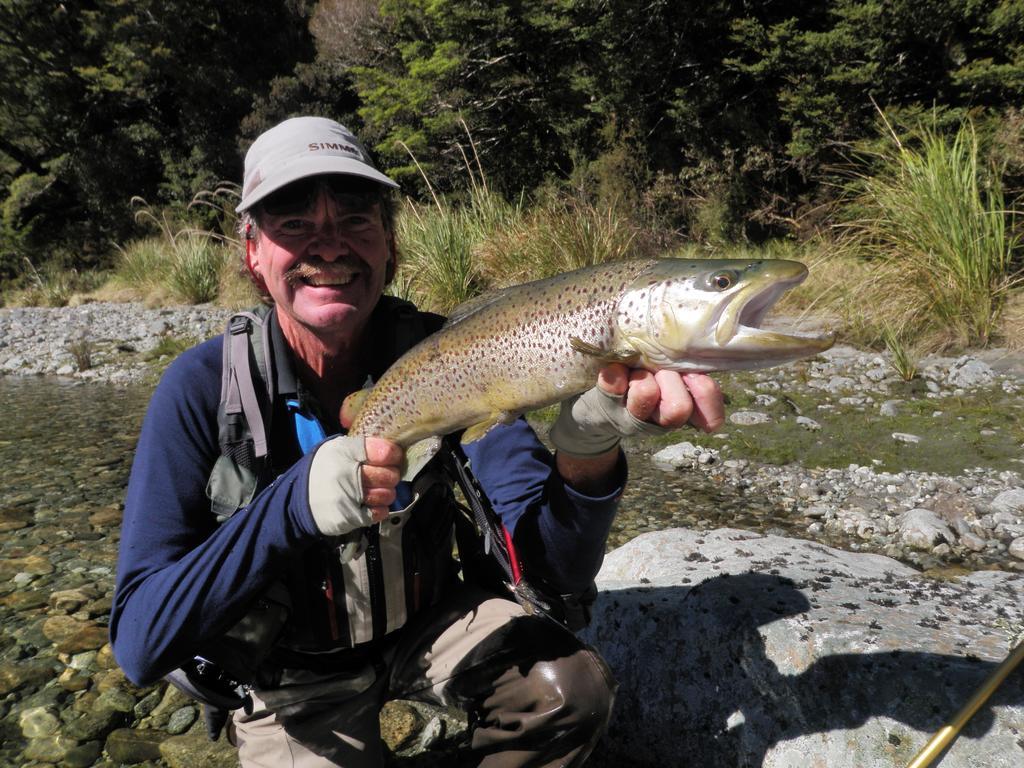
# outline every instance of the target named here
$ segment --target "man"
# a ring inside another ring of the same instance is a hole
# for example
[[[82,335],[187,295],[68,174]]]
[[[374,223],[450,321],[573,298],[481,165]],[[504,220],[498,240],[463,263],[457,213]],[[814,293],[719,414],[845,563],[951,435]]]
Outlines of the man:
[[[381,294],[397,266],[389,191],[398,185],[376,170],[355,137],[335,121],[303,116],[286,121],[261,135],[247,152],[241,204],[247,268],[272,302],[272,310],[232,323],[232,332],[185,352],[168,370],[154,393],[138,445],[127,494],[111,632],[116,657],[131,680],[146,685],[184,665],[200,693],[221,706],[237,706],[229,732],[244,766],[378,766],[382,760],[377,714],[388,698],[409,698],[462,707],[471,717],[473,760],[487,766],[581,765],[607,723],[615,687],[601,659],[554,620],[457,578],[452,558],[453,499],[446,476],[429,465],[413,488],[399,481],[403,450],[385,439],[346,437],[338,414],[344,396],[379,376],[404,348],[438,327],[441,320]],[[619,433],[692,425],[711,431],[723,421],[722,397],[707,376],[642,372],[609,365],[592,390],[563,410],[550,438],[558,450],[553,458],[522,419],[465,446],[465,456],[514,543],[530,580],[561,614],[592,585],[626,474]]]

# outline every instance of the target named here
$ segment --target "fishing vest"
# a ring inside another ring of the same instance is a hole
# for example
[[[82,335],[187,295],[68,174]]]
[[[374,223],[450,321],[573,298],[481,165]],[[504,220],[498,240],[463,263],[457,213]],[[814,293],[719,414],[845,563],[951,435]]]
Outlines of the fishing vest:
[[[201,655],[220,666],[235,680],[250,681],[255,667],[272,651],[282,656],[318,654],[367,644],[403,626],[409,617],[439,600],[446,584],[456,577],[453,557],[454,496],[439,467],[427,466],[412,486],[402,483],[388,519],[315,546],[303,556],[300,571],[273,585],[240,622]],[[294,372],[290,351],[271,306],[233,315],[224,334],[222,384],[218,413],[219,454],[206,485],[212,512],[221,523],[246,505],[284,469],[274,465],[272,437],[283,403],[303,454],[311,451],[326,435],[310,407],[307,394]],[[435,329],[426,327],[429,319],[405,301],[383,296],[370,325],[391,336],[381,341],[391,362]],[[304,619],[288,622],[289,615]]]

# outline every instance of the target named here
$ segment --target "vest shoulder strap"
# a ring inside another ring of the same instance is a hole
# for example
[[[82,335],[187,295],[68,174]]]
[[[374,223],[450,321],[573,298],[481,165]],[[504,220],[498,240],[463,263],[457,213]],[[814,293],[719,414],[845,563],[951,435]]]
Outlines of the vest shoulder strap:
[[[213,513],[222,521],[250,502],[258,489],[261,477],[269,465],[271,418],[274,400],[279,394],[292,393],[297,386],[283,339],[272,306],[261,306],[252,310],[239,312],[231,316],[224,335],[221,392],[218,410],[218,438],[220,453],[208,481],[207,492]],[[382,296],[375,315],[391,329],[392,354],[395,359],[439,327],[444,320],[436,316],[422,313],[411,303],[391,296]]]
[[[233,314],[227,324],[223,345],[221,393],[218,408],[218,438],[220,454],[208,480],[207,491],[213,513],[224,520],[251,500],[256,491],[261,474],[268,462],[271,409],[275,393],[274,356],[272,337],[273,316],[271,306]]]

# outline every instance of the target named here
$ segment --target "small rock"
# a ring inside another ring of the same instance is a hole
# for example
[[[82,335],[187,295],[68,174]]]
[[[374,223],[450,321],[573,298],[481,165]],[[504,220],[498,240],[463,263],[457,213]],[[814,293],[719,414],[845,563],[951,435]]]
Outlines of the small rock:
[[[56,733],[60,725],[58,717],[46,707],[35,707],[23,711],[19,716],[19,725],[24,736],[30,739],[45,737]]]
[[[81,651],[96,650],[102,647],[108,641],[108,629],[93,622],[80,620],[67,616],[54,616],[45,621],[42,628],[43,634],[56,645],[58,651],[64,653],[76,653]]]
[[[68,667],[62,672],[58,678],[58,684],[65,690],[71,692],[75,692],[84,690],[89,687],[91,680],[89,675],[79,670]]]
[[[989,385],[995,378],[995,373],[989,365],[977,359],[965,356],[960,358],[951,366],[947,381],[952,387],[969,388]]]
[[[961,534],[960,539],[961,544],[973,552],[980,552],[984,550],[986,546],[986,541],[973,533],[969,531]]]
[[[737,411],[730,414],[728,418],[731,423],[741,426],[750,426],[768,423],[772,420],[767,414],[755,411]]]
[[[102,751],[102,744],[97,741],[91,741],[68,749],[61,764],[62,768],[89,768],[97,763]]]
[[[390,751],[397,752],[410,744],[417,735],[422,723],[419,712],[407,703],[402,701],[388,701],[382,709],[380,715],[380,723],[382,739]]]
[[[223,737],[214,742],[209,740],[202,729],[194,729],[188,733],[169,737],[160,744],[160,753],[170,768],[230,768],[237,768],[238,764],[237,750]]]
[[[819,504],[814,504],[807,507],[803,510],[803,515],[808,518],[824,518],[831,509],[827,505]]]
[[[1024,489],[1020,488],[1013,488],[1000,493],[992,500],[991,505],[994,511],[1008,513],[1012,514],[1019,513],[1024,509]]]
[[[136,704],[136,698],[125,691],[116,688],[112,688],[102,692],[97,701],[97,706],[106,708],[125,713],[133,712]]]
[[[182,734],[188,731],[197,718],[197,714],[194,706],[185,706],[174,712],[169,719],[166,728],[167,733],[174,735]]]
[[[77,746],[76,742],[61,734],[54,734],[49,736],[31,739],[23,752],[26,759],[43,763],[63,763],[69,752]]]
[[[800,426],[810,431],[820,431],[821,427],[819,423],[812,419],[804,416],[796,416],[796,423]]]
[[[905,401],[898,399],[888,400],[882,403],[879,409],[880,415],[888,417],[894,417],[899,415],[899,406]]]
[[[418,740],[418,750],[423,751],[429,750],[435,744],[443,738],[445,729],[443,720],[438,716],[434,716],[423,729]]]
[[[111,759],[115,762],[131,764],[159,760],[161,756],[160,744],[168,738],[164,732],[152,730],[139,730],[127,728],[122,728],[114,731],[107,737],[105,748]]]
[[[922,508],[914,508],[899,517],[899,535],[905,544],[919,550],[928,551],[941,542],[955,543],[955,536],[945,523],[930,510]]]
[[[141,719],[151,714],[160,703],[163,697],[163,692],[157,688],[141,699],[133,708],[133,712],[136,717]]]
[[[33,689],[42,685],[56,676],[55,665],[55,660],[49,659],[31,659],[15,662],[0,662],[0,695],[6,695],[24,686]]]
[[[51,609],[63,614],[70,614],[75,612],[86,603],[95,597],[95,594],[90,595],[84,589],[71,589],[67,590],[61,590],[54,592],[50,595],[49,602]]]
[[[1024,560],[1024,537],[1013,539],[1008,548],[1009,554],[1018,559]]]
[[[905,433],[896,432],[892,433],[892,437],[895,441],[908,444],[913,444],[920,443],[922,438],[916,435]]]
[[[87,741],[103,739],[115,730],[125,724],[127,718],[124,713],[105,707],[92,705],[77,718],[67,722],[64,728],[64,734],[78,741]]]

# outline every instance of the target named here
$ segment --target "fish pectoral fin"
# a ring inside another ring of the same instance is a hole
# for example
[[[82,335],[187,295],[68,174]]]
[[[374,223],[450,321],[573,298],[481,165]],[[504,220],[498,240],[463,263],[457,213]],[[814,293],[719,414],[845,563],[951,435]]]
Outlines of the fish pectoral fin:
[[[492,429],[499,424],[511,424],[516,418],[515,414],[505,411],[500,411],[492,414],[482,421],[470,426],[464,431],[460,441],[464,445],[471,443],[481,438],[485,435]]]
[[[596,358],[604,363],[620,363],[631,367],[640,359],[640,355],[632,350],[622,350],[618,351],[601,348],[573,336],[570,340],[570,345],[574,351]]]
[[[439,451],[442,441],[440,437],[432,436],[419,441],[409,446],[405,453],[405,464],[401,480],[408,482],[412,482],[422,469],[434,456]]]

